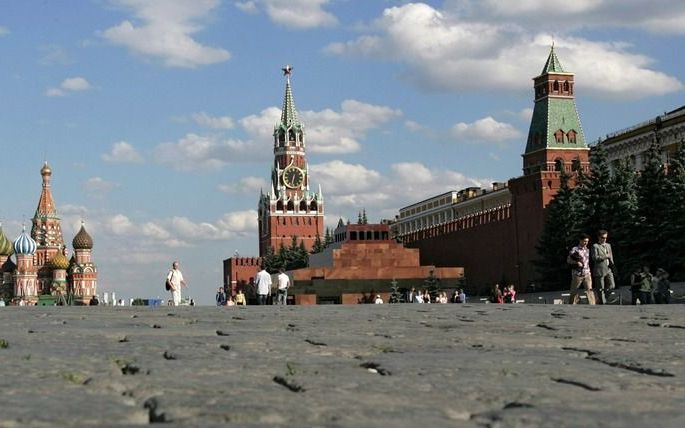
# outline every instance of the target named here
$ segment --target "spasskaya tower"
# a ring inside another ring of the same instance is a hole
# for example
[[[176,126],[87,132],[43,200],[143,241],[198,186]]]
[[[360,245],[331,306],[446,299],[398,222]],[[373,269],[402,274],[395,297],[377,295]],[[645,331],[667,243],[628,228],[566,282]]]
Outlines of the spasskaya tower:
[[[258,206],[259,236],[259,248],[260,256],[264,256],[270,246],[275,252],[282,246],[291,246],[293,237],[297,238],[298,242],[303,242],[307,250],[311,251],[317,236],[323,239],[324,219],[324,203],[320,185],[317,191],[310,191],[309,170],[305,154],[306,149],[304,124],[299,121],[293,98],[290,80],[293,67],[285,66],[282,70],[286,79],[286,86],[280,122],[274,127],[274,162],[271,174],[271,189],[267,194],[261,193]]]

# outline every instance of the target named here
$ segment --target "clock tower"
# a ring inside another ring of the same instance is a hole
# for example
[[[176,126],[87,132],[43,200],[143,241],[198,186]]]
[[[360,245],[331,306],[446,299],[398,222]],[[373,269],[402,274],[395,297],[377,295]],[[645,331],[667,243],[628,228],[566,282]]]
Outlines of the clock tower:
[[[313,248],[317,235],[323,240],[324,218],[324,203],[320,185],[317,191],[311,191],[308,165],[305,154],[306,149],[304,124],[299,121],[293,98],[290,80],[293,68],[287,65],[282,70],[286,79],[285,94],[280,122],[274,128],[274,161],[271,173],[271,188],[268,193],[260,195],[258,210],[259,246],[260,256],[265,256],[269,247],[276,251],[282,246],[290,246],[294,236],[309,251]]]

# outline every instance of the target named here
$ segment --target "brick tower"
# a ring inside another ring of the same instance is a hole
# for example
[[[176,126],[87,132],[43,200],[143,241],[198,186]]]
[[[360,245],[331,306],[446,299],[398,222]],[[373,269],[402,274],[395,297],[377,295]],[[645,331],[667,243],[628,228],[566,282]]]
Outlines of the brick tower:
[[[566,171],[571,177],[578,170],[588,171],[589,167],[588,157],[589,151],[581,125],[574,98],[574,74],[564,71],[552,46],[547,60],[540,75],[534,78],[535,104],[523,160],[523,176],[510,180],[509,187],[512,193],[512,207],[514,212],[518,275],[518,283],[524,286],[535,278],[535,272],[532,261],[538,258],[536,248],[544,226],[544,216],[546,207],[556,194],[560,186],[561,171]]]
[[[267,194],[261,193],[258,208],[259,248],[260,256],[264,256],[270,247],[277,251],[281,245],[290,246],[294,236],[305,245],[307,250],[311,250],[317,236],[322,237],[324,225],[324,203],[320,185],[317,192],[310,191],[310,176],[305,154],[306,147],[304,125],[299,121],[293,98],[290,80],[292,69],[289,65],[282,69],[286,80],[285,94],[280,122],[274,129],[274,162],[271,174],[271,189]]]

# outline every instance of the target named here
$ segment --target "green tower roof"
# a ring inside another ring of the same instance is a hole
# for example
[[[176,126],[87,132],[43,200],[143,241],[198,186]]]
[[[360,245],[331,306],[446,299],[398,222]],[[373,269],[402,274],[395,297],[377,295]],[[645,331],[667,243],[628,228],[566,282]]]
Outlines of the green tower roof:
[[[541,75],[549,73],[561,73],[565,72],[554,50],[554,46],[552,45],[550,53],[544,66],[542,70]]]
[[[288,65],[282,69],[287,79],[281,118],[281,126],[288,128],[294,126],[296,127],[300,125],[295,105],[290,82],[290,76],[293,68]]]

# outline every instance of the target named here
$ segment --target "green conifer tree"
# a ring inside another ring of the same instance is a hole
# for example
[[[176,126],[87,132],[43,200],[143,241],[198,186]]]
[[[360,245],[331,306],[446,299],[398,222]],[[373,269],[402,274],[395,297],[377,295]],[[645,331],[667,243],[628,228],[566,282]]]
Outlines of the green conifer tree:
[[[667,220],[666,214],[669,203],[669,198],[664,197],[667,188],[665,170],[662,163],[660,143],[656,138],[645,154],[645,164],[637,179],[637,205],[636,220],[632,235],[635,245],[636,257],[644,264],[655,268],[663,263],[665,252],[663,243],[667,237],[664,230],[664,226]]]
[[[404,303],[405,301],[404,293],[401,292],[399,288],[399,284],[394,277],[391,283],[391,293],[389,299],[389,303]]]
[[[362,223],[360,224],[368,224],[368,221],[366,212],[365,207],[362,211],[362,218],[361,216]]]
[[[312,249],[311,253],[314,254],[322,252],[325,247],[320,235],[317,232],[315,239]]]
[[[666,211],[666,220],[664,224],[664,233],[665,237],[664,246],[664,255],[665,259],[662,267],[670,273],[672,278],[680,279],[685,278],[685,142],[681,141],[674,157],[670,159],[669,163],[668,172],[666,176],[666,191],[664,194],[669,201]]]
[[[363,224],[362,213],[360,212],[362,211],[358,212],[358,215],[357,224]]]
[[[610,211],[610,207],[606,203],[607,197],[611,183],[611,172],[606,157],[604,146],[600,144],[592,149],[590,157],[590,174],[588,175],[579,172],[579,185],[576,190],[579,204],[578,207],[580,211],[578,220],[577,231],[587,233],[594,237],[599,229],[609,229],[609,221],[615,214]]]
[[[326,247],[332,243],[333,243],[334,240],[333,237],[331,230],[329,227],[326,227],[324,239],[324,247]]]

